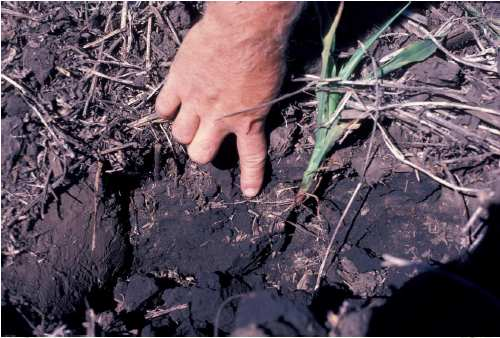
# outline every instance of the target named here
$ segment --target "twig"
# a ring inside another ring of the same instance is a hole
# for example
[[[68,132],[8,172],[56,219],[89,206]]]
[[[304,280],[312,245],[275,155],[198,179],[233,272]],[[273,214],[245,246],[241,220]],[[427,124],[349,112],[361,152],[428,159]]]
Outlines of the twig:
[[[48,131],[49,133],[56,143],[62,144],[61,140],[50,126],[40,111],[32,104],[25,99],[26,104],[34,111],[36,115]],[[23,86],[4,74],[1,74],[1,78],[8,82],[21,92],[21,94],[31,101],[36,102],[36,98],[25,88]]]
[[[150,114],[143,117],[135,121],[131,122],[127,124],[127,128],[136,128],[141,127],[148,124],[155,123],[165,122],[165,120],[160,117],[160,115],[155,112],[155,113]]]
[[[343,111],[345,106],[351,97],[352,93],[352,90],[343,95],[343,96],[336,109],[331,118],[321,126],[318,127],[323,128],[327,128],[333,124],[341,114]]]
[[[486,235],[487,231],[482,231],[486,228],[482,226],[479,226],[474,232],[471,237],[472,237],[472,240],[469,244],[468,249],[467,247],[467,252],[471,253],[475,251],[477,247],[483,240]]]
[[[100,72],[93,69],[82,69],[82,71],[86,71],[95,76],[100,77],[105,79],[123,84],[129,86],[141,89],[144,89],[144,86],[135,84],[134,82],[110,76]]]
[[[437,134],[441,136],[450,140],[455,143],[459,141],[456,137],[448,133],[447,130],[444,130],[430,120],[420,118],[417,114],[413,114],[406,111],[398,108],[394,110],[398,114],[392,113],[390,114],[400,120],[408,124],[411,124],[417,127],[417,128],[422,125],[428,128],[428,130],[432,131]]]
[[[318,274],[314,290],[316,290],[319,288],[324,271],[327,261],[335,240],[337,234],[348,212],[351,207],[354,200],[363,184],[362,182],[359,182],[356,187],[349,201],[340,218],[332,235],[329,243],[325,252]]]
[[[317,240],[319,240],[320,239],[318,235],[304,226],[298,223],[293,222],[288,220],[284,220],[283,222],[288,224],[292,226],[299,231],[300,231],[308,235],[314,236],[313,237]],[[293,201],[292,201],[288,203],[293,203]]]
[[[155,6],[151,5],[150,6],[150,7],[153,13],[156,17],[159,23],[162,27],[164,31],[166,31],[165,22],[166,21],[168,28],[172,34],[175,42],[178,46],[182,45],[178,35],[174,28],[172,23],[168,17],[167,15],[164,21],[164,19],[161,14]]]
[[[480,40],[476,31],[466,22],[464,22],[464,26],[472,33],[476,43],[481,51],[482,52],[486,51],[485,47],[483,45]]]
[[[382,79],[378,78],[375,85],[375,113],[374,122],[371,135],[366,157],[361,177],[363,181],[364,180],[366,172],[368,168],[370,160],[370,156],[373,145],[374,138],[376,130],[376,124],[380,115],[380,104],[381,98],[380,83]],[[372,67],[373,75],[378,74],[378,68],[377,63],[375,59],[372,54],[368,52],[368,51],[362,42],[360,42],[364,52],[370,58]]]
[[[500,130],[488,127],[483,125],[479,125],[478,128],[479,129],[484,130],[488,132],[497,135],[495,136],[500,136]]]
[[[364,183],[366,172],[369,165],[376,130],[376,126],[380,112],[379,108],[380,102],[380,88],[377,84],[381,82],[379,78],[375,87],[376,93],[375,109],[376,113],[374,120],[374,125],[371,134],[368,148],[360,180],[357,185],[349,201],[340,218],[332,235],[319,270],[314,289],[315,291],[319,288],[326,264],[338,232],[354,200]],[[362,42],[360,42],[365,54],[370,57],[373,71],[376,74],[378,68],[375,59],[366,49]]]
[[[306,77],[294,79],[293,81],[300,82],[307,82],[316,81],[318,84],[318,90],[325,90],[329,91],[333,89],[327,85],[335,84],[339,86],[358,87],[372,87],[377,85],[377,81],[376,79],[370,80],[342,80],[339,78],[333,78],[319,79],[319,77],[308,75]],[[430,86],[413,86],[405,85],[392,81],[386,81],[378,84],[381,88],[396,89],[406,91],[428,91],[442,94],[461,102],[466,102],[463,91],[455,90],[447,88],[443,88]]]
[[[468,205],[466,196],[462,194],[460,194],[461,199],[464,205],[464,213],[463,213],[465,217],[469,217],[470,213],[469,212],[469,207]],[[452,174],[450,171],[450,173],[454,179],[455,183],[459,185],[462,185],[462,183],[460,179],[457,174]]]
[[[500,116],[500,111],[493,109],[469,105],[458,103],[442,101],[414,101],[412,102],[407,102],[392,104],[381,106],[377,109],[384,110],[389,110],[399,108],[418,107],[441,108],[448,108],[461,109],[473,111],[477,111],[494,115]],[[372,112],[376,110],[376,108],[372,106],[368,106],[368,111]]]
[[[120,28],[121,30],[125,30],[127,25],[127,19],[128,5],[128,1],[123,1],[122,4],[121,17]]]
[[[484,71],[498,73],[496,74],[500,73],[493,67],[467,61],[455,55],[449,51],[428,31],[424,28],[419,25],[414,24],[417,28],[423,32],[429,39],[431,39],[438,49],[439,49],[449,57],[456,62],[471,67],[479,69]]]
[[[229,297],[222,302],[218,309],[215,317],[213,330],[213,334],[214,338],[219,336],[220,316],[222,311],[225,306],[234,300],[244,297],[249,296],[254,294],[252,291],[251,293],[234,295]]]
[[[166,309],[155,310],[147,311],[146,315],[144,317],[145,319],[150,320],[170,313],[176,311],[186,309],[189,307],[188,304],[184,303],[185,304],[178,304]]]
[[[123,145],[110,148],[99,152],[99,155],[104,155],[108,154],[125,149],[131,147],[137,147],[138,145],[139,144],[135,142],[132,142],[124,144]]]
[[[483,137],[478,133],[469,129],[461,127],[459,124],[448,121],[430,112],[425,112],[424,116],[430,121],[431,121],[446,128],[447,130],[451,130],[456,132],[463,138],[464,136],[469,139],[469,138],[477,140],[480,145],[483,146],[487,144],[489,147],[490,151],[500,154],[500,143],[492,138],[487,138]]]
[[[32,109],[40,120],[41,120],[42,123],[46,128],[49,132],[50,134],[57,143],[62,144],[61,140],[59,138],[49,125],[42,115],[35,106],[30,103],[26,101],[25,101]]]
[[[35,326],[24,314],[22,311],[15,306],[14,307],[14,308],[21,316],[30,327],[32,330],[34,336],[36,335],[35,332],[37,328]],[[3,9],[2,10],[3,12]]]
[[[147,25],[146,44],[145,61],[146,69],[150,70],[151,66],[151,39],[152,21],[152,17],[150,16],[149,15]]]
[[[98,219],[98,207],[100,200],[101,188],[100,190],[101,184],[101,178],[103,163],[99,161],[97,164],[97,167],[94,182],[94,211],[92,227],[91,251],[93,253],[95,249],[96,245],[96,231]]]
[[[1,10],[1,14],[4,14],[22,18],[30,20],[37,22],[41,22],[41,20],[37,18],[34,18],[22,13],[12,10],[2,7]]]
[[[155,143],[154,146],[154,181],[156,182],[160,180],[160,174],[161,166],[160,168],[161,154],[161,143]]]
[[[143,67],[125,62],[122,62],[110,60],[105,60],[99,59],[101,60],[86,60],[85,62],[91,63],[94,64],[105,64],[114,65],[127,68],[131,68],[139,70],[143,70]]]
[[[175,41],[179,47],[181,45],[181,41],[174,26],[171,21],[167,14],[165,17],[166,22],[174,37]]]
[[[457,103],[441,101],[433,101],[419,102],[408,102],[385,105],[378,108],[380,111],[385,110],[394,110],[398,111],[402,108],[422,107],[437,108],[450,108],[466,110],[472,115],[478,118],[484,122],[496,127],[500,128],[500,121],[493,117],[488,117],[483,114],[500,115],[499,111],[493,109],[468,105]],[[366,112],[371,112],[375,111],[375,107],[371,106],[365,107],[353,102],[349,102],[347,105],[351,108],[363,110]],[[419,122],[424,123],[424,120],[419,120]],[[456,125],[455,129],[459,127]],[[468,133],[472,135],[470,131]]]
[[[85,102],[83,111],[82,116],[86,117],[88,109],[89,106],[94,94],[96,86],[97,86],[97,77],[92,75],[92,79],[88,95]],[[102,57],[104,50],[104,41],[102,41],[99,48],[98,55],[98,59],[102,59]],[[111,24],[111,20],[112,16],[110,13],[107,18],[104,30],[106,32],[109,28]],[[95,63],[93,69],[95,71],[97,71],[100,65],[99,63]],[[114,5],[113,3],[112,8]]]
[[[390,139],[385,130],[378,122],[377,125],[382,135],[384,141],[390,151],[398,160],[411,167],[425,174],[431,178],[444,186],[456,191],[471,195],[476,196],[484,190],[479,189],[463,187],[458,186],[438,177],[430,172],[429,170],[425,169],[406,159],[402,152],[398,149]]]
[[[9,77],[3,74],[0,74],[1,78],[8,82],[12,85],[19,90],[20,90],[23,95],[29,95],[29,93],[27,89],[26,89],[21,85]]]
[[[126,47],[122,50],[124,50],[124,54],[125,56],[129,54],[132,48],[133,40],[134,34],[133,36],[132,30],[133,26],[132,25],[132,19],[131,14],[132,13],[128,12],[128,26],[127,31],[128,31]]]
[[[82,47],[85,49],[96,47],[100,44],[104,42],[110,38],[124,31],[124,29],[120,28],[118,29],[116,29],[108,33],[94,41],[86,44]]]
[[[141,101],[135,108],[139,108],[155,95],[161,88],[164,84],[166,80],[167,79],[163,79],[157,86],[153,87],[146,97],[146,98]],[[150,88],[149,86],[148,88]]]
[[[159,124],[160,128],[163,132],[171,149],[175,156],[175,147],[174,149],[173,144],[170,137],[169,136],[165,128],[162,124]]]
[[[477,219],[481,214],[484,210],[485,209],[481,206],[479,206],[474,212],[462,230],[463,233],[467,233],[471,228],[474,224]]]

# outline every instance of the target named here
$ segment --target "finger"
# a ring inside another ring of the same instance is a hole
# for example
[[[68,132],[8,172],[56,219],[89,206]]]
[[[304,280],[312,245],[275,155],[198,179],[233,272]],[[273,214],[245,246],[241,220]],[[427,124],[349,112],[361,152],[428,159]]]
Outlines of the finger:
[[[240,168],[241,174],[240,183],[243,194],[248,197],[254,197],[260,190],[264,179],[265,163],[267,152],[267,145],[265,136],[263,132],[259,131],[258,133],[252,134],[237,134],[237,144],[240,161]]]
[[[188,156],[194,161],[201,164],[205,164],[211,161],[215,156],[223,140],[228,133],[228,131],[219,125],[209,122],[202,121],[200,126],[192,142],[188,147]]]
[[[155,105],[155,110],[157,114],[161,117],[165,119],[173,119],[176,115],[181,101],[179,97],[173,89],[171,85],[168,84],[172,82],[167,82],[163,87],[157,97]]]
[[[183,105],[180,110],[172,125],[172,134],[175,139],[179,142],[183,144],[190,144],[192,141],[197,131],[199,124],[199,119],[198,115],[187,109]]]

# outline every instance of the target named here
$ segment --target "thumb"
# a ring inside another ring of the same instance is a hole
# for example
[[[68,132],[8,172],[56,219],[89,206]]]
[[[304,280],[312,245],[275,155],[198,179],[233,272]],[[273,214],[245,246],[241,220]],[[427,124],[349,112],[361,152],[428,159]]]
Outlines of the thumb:
[[[237,145],[240,161],[240,168],[241,176],[240,183],[243,194],[247,197],[253,197],[258,194],[262,186],[264,178],[265,164],[267,152],[267,145],[265,136],[263,132],[260,132],[256,134],[251,134],[237,135]]]

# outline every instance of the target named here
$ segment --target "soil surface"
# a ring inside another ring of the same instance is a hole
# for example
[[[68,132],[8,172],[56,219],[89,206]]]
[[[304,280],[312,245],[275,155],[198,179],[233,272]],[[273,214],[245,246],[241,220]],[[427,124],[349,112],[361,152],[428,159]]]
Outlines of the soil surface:
[[[364,121],[333,151],[318,178],[315,196],[296,206],[294,197],[314,146],[314,91],[277,103],[269,118],[269,157],[265,187],[254,200],[241,196],[234,138],[227,139],[214,163],[200,167],[189,160],[183,147],[172,140],[169,123],[135,123],[153,112],[154,100],[181,40],[203,13],[204,3],[77,3],[24,3],[2,3],[2,335],[240,335],[316,336],[335,335],[500,335],[500,281],[494,272],[500,257],[498,234],[500,134],[495,116],[459,114],[449,123],[451,112],[417,128],[411,118],[388,112],[380,121],[407,156],[439,177],[459,185],[496,190],[497,195],[476,198],[445,188],[435,180],[394,158],[378,131],[371,140],[372,122]],[[443,52],[393,73],[388,80],[420,88],[409,93],[399,89],[382,95],[384,102],[420,102],[460,96],[461,103],[500,110],[498,75],[451,62]],[[306,7],[290,39],[288,80],[319,73],[320,38],[336,9],[337,4],[313,4]],[[369,52],[377,60],[416,39],[411,19],[433,32],[450,18],[467,18],[471,15],[461,4],[435,3],[417,6],[388,32]],[[399,6],[348,3],[339,34],[339,61],[352,54],[357,42]],[[492,41],[477,17],[468,23],[471,29],[448,34],[443,44],[459,56],[475,55]],[[341,224],[322,277],[315,286],[328,243],[361,178],[364,183]],[[499,18],[499,5],[475,3],[472,8],[487,18]],[[360,89],[360,99],[374,100],[378,94],[373,87]],[[299,88],[303,83],[286,80],[283,93]],[[369,57],[360,68],[360,76],[372,69]],[[476,217],[473,229],[463,232],[470,218]],[[363,175],[366,154],[372,157]],[[481,205],[479,217],[473,215]]]

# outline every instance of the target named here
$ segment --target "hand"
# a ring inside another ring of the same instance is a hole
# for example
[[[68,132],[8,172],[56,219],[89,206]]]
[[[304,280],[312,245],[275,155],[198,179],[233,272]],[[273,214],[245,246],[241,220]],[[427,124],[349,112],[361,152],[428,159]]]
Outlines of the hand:
[[[188,154],[193,161],[203,164],[210,162],[215,156],[222,141],[230,132],[236,135],[240,162],[241,178],[240,184],[243,194],[251,198],[260,192],[263,181],[267,147],[264,131],[264,123],[270,107],[266,106],[239,114],[226,115],[258,106],[273,99],[278,92],[285,69],[284,56],[289,28],[298,11],[296,3],[238,3],[210,3],[204,17],[188,33],[173,62],[167,80],[156,101],[156,112],[166,119],[175,119],[172,126],[172,133],[175,139],[184,144],[188,144]]]

